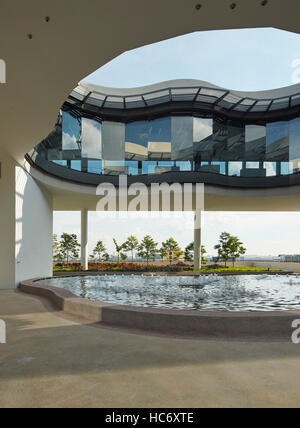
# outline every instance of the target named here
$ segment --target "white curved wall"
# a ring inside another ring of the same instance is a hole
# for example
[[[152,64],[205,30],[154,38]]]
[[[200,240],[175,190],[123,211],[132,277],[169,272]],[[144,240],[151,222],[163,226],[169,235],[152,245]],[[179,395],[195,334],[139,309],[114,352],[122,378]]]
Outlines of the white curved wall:
[[[16,167],[16,253],[15,284],[18,285],[21,280],[44,276],[52,276],[52,238],[53,222],[52,197],[46,190],[42,189],[32,177],[20,167]]]
[[[0,289],[5,289],[12,288],[15,280],[15,244],[14,240],[15,232],[15,161],[0,150],[0,164],[1,168],[0,177],[0,199],[1,203],[0,208]]]

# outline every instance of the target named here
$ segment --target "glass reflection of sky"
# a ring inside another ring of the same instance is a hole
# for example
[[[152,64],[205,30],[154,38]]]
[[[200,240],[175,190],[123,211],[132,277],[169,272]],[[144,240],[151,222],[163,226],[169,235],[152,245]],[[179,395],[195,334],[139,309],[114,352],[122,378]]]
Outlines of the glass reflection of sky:
[[[144,147],[148,147],[148,142],[171,142],[171,118],[166,118],[147,122],[145,121],[130,123],[126,125],[126,131],[125,138],[126,142],[131,142],[140,145]]]
[[[88,158],[101,159],[102,155],[102,124],[96,121],[86,118],[82,118],[82,158]]]
[[[62,142],[62,146],[63,150],[76,150],[80,147],[78,147],[78,143],[80,140],[81,133],[81,129],[80,120],[79,120],[71,115],[70,113],[63,111],[62,114],[62,125],[63,129]]]
[[[273,123],[267,124],[267,134],[266,145],[268,146],[275,142],[282,140],[289,137],[289,122],[275,122]]]
[[[62,111],[62,135],[52,132],[36,150],[43,158],[74,170],[99,174],[117,175],[122,174],[132,175],[187,171],[204,172],[234,176],[256,177],[294,174],[299,171],[300,157],[300,118],[289,121],[274,122],[266,125],[248,125],[231,121],[187,116],[176,116],[147,121],[139,121],[128,123],[105,121],[101,123],[95,120],[78,116],[72,112]],[[105,143],[103,134],[108,135]],[[56,142],[62,139],[62,145]]]

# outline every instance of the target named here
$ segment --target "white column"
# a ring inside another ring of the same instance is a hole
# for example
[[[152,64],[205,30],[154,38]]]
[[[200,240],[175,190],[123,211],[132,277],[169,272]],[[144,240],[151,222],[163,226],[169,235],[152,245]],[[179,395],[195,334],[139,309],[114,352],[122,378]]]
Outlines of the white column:
[[[201,242],[201,211],[197,211],[196,213],[195,211],[194,224],[194,270],[200,270],[202,266]]]
[[[81,212],[81,263],[82,269],[87,270],[88,270],[88,210],[86,209],[82,209]]]

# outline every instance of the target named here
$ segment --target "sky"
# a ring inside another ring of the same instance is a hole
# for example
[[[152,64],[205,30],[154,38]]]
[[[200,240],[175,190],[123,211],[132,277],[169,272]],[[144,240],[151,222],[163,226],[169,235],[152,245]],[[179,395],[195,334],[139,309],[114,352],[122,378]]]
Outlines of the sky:
[[[200,32],[190,34],[126,52],[82,80],[99,85],[111,87],[137,87],[174,79],[187,78],[203,80],[232,90],[251,91],[266,90],[286,86],[300,82],[300,35],[270,28],[271,29],[252,29]],[[202,239],[210,255],[217,253],[213,248],[219,236],[224,230],[237,236],[244,242],[248,255],[271,255],[300,253],[300,213],[253,213],[205,212],[204,217]],[[146,217],[141,213],[121,218],[117,215],[114,219],[110,213],[89,212],[89,249],[90,255],[98,240],[103,240],[110,254],[114,252],[113,237],[122,243],[130,235],[135,235],[139,239],[150,233],[158,243],[173,236],[183,248],[193,240],[193,229],[192,214],[154,218]],[[54,212],[54,233],[60,235],[64,232],[80,234],[80,212],[68,213]]]

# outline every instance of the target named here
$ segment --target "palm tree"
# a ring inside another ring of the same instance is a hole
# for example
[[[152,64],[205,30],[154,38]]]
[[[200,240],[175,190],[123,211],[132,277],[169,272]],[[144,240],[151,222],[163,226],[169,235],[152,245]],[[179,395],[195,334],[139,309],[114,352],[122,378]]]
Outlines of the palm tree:
[[[120,245],[117,243],[116,239],[113,239],[114,244],[116,249],[117,255],[118,253],[118,263],[120,263],[120,258],[121,256],[123,260],[123,256],[122,251],[125,247],[125,243],[124,243]]]

